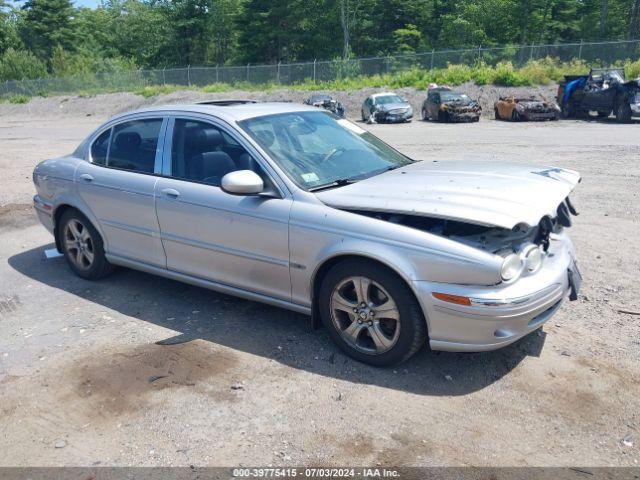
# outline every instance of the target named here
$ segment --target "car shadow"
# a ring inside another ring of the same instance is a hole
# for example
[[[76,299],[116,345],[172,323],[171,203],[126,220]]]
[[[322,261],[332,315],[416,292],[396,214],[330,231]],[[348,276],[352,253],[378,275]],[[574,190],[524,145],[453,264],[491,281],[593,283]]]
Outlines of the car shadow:
[[[51,244],[22,252],[9,258],[8,262],[13,269],[34,280],[134,318],[170,329],[180,333],[157,343],[174,344],[200,339],[273,360],[288,366],[324,376],[357,383],[368,384],[424,395],[464,395],[484,388],[506,375],[528,356],[539,356],[545,342],[545,334],[540,330],[505,348],[492,352],[467,354],[461,353],[435,352],[425,347],[407,362],[395,368],[374,368],[352,360],[337,349],[324,329],[312,330],[309,318],[286,310],[221,294],[157,276],[123,268],[118,269],[109,277],[96,282],[89,282],[74,275],[62,257],[45,260],[44,250],[55,247]]]

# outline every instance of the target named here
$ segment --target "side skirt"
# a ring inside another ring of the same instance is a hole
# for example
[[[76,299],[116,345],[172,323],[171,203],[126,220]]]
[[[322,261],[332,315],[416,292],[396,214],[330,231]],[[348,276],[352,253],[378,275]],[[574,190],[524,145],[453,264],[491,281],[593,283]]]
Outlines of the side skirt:
[[[311,307],[304,306],[276,298],[216,282],[165,269],[120,256],[106,253],[105,255],[108,261],[113,264],[137,270],[208,289],[249,300],[263,303],[297,312],[306,315],[311,315]]]

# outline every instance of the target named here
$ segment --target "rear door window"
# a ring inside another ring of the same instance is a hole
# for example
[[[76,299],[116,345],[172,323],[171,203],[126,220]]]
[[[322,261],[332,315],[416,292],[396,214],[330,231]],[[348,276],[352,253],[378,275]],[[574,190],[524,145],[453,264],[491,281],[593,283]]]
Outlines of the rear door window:
[[[109,167],[149,174],[154,173],[155,160],[160,132],[163,120],[159,118],[151,119],[135,120],[114,126],[106,165]]]
[[[104,132],[96,139],[92,145],[91,150],[91,158],[93,163],[100,165],[106,165],[110,137],[112,129],[109,129]]]

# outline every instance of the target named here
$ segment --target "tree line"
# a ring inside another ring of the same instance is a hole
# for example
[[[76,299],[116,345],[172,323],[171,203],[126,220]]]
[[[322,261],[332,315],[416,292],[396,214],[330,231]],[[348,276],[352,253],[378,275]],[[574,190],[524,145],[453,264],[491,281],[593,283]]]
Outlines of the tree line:
[[[157,68],[192,65],[212,65],[289,62],[391,54],[401,52],[429,51],[433,49],[503,45],[507,44],[522,45],[613,39],[636,39],[640,30],[640,0],[105,0],[95,9],[74,7],[70,0],[28,0],[19,7],[0,0],[0,80],[34,78],[49,75],[68,75],[136,68]]]

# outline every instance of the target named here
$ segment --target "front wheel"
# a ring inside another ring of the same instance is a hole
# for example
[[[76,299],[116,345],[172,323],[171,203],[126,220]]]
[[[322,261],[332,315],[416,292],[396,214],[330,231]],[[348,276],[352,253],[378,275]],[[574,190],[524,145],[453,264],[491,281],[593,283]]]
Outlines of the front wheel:
[[[388,366],[398,364],[406,360],[422,347],[427,337],[426,323],[421,309],[412,292],[398,276],[380,265],[364,260],[348,260],[338,264],[331,269],[323,280],[319,293],[320,311],[322,320],[334,342],[348,355],[359,361],[376,366]]]
[[[616,118],[618,122],[623,123],[627,123],[631,121],[632,113],[631,108],[628,102],[624,101],[619,101],[616,110]]]
[[[423,108],[422,111],[422,119],[423,121],[427,121],[428,119],[428,115],[426,109]]]
[[[110,274],[114,267],[106,260],[102,239],[89,220],[83,214],[76,210],[66,210],[60,219],[57,230],[58,242],[69,265],[76,274],[84,279],[95,280]]]

